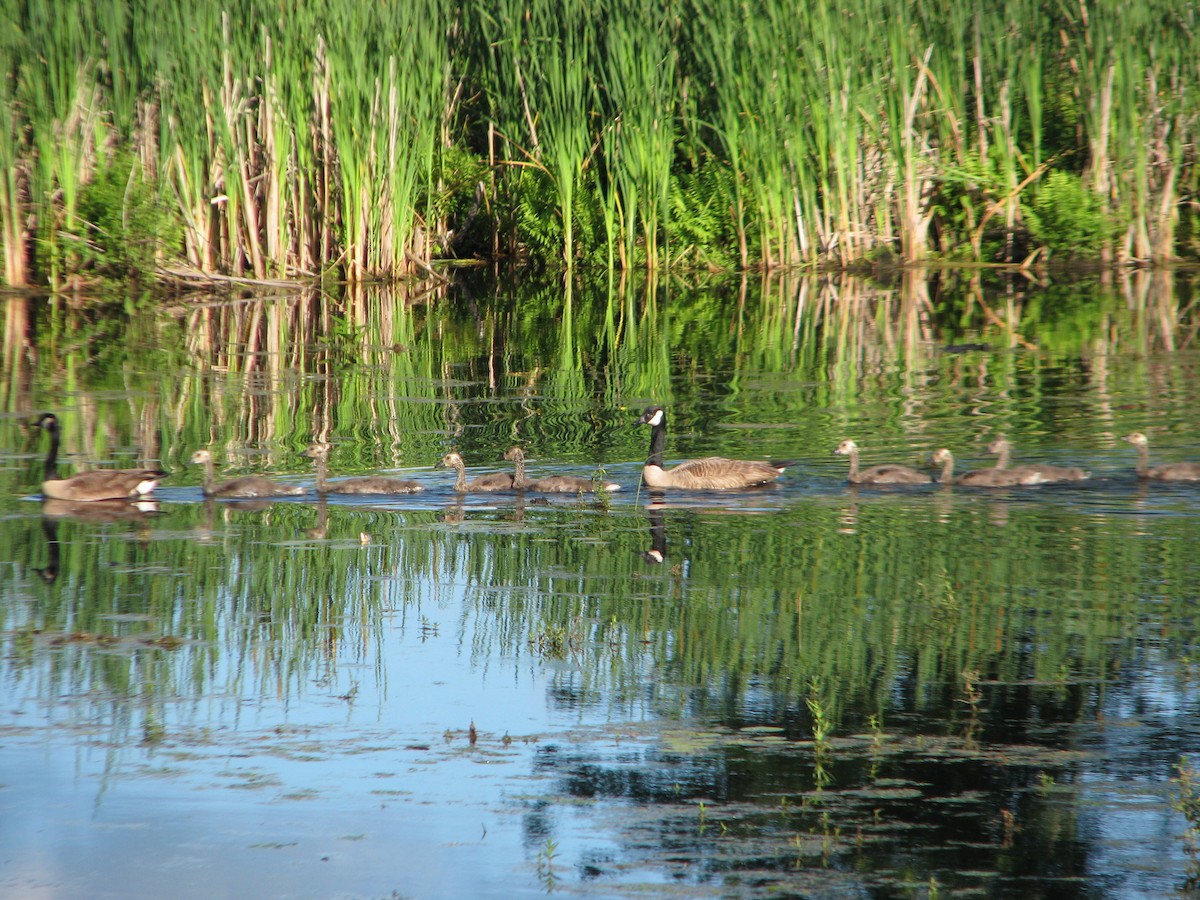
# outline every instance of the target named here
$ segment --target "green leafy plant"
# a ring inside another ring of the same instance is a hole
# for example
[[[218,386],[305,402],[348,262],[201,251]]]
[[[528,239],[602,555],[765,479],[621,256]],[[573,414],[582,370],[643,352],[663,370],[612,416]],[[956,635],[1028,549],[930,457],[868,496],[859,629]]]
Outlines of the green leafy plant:
[[[93,179],[80,190],[76,231],[65,244],[72,245],[82,268],[91,269],[103,279],[128,280],[142,283],[151,280],[158,261],[165,251],[178,250],[182,237],[182,227],[177,216],[161,197],[155,183],[146,179],[139,162],[127,154],[117,154],[106,162]]]
[[[1104,209],[1099,197],[1087,190],[1079,176],[1063,171],[1056,171],[1049,174],[1038,189],[1031,205],[1025,211],[1033,237],[1048,249],[1052,255],[1073,256],[1094,254],[1111,241],[1114,231],[1112,216]]]

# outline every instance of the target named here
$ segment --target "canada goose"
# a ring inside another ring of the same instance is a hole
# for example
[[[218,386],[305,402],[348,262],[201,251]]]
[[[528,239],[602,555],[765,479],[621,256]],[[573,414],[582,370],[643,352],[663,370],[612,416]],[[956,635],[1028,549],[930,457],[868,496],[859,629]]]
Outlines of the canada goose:
[[[306,494],[306,489],[300,486],[280,485],[262,476],[244,476],[215,485],[214,465],[211,453],[206,449],[201,449],[194,452],[189,461],[192,464],[203,464],[205,472],[203,492],[206,497],[227,499],[260,498],[279,496],[294,496]]]
[[[331,484],[327,482],[327,461],[331,446],[328,442],[318,441],[310,444],[303,455],[314,460],[316,476],[316,493],[321,494],[331,493],[340,494],[377,495],[404,494],[421,491],[424,487],[416,481],[384,476],[368,476],[343,479]]]
[[[34,427],[40,427],[50,434],[50,448],[44,464],[44,479],[40,487],[44,497],[50,499],[89,502],[107,500],[137,498],[151,493],[167,473],[156,469],[136,469],[98,470],[80,473],[65,479],[59,477],[57,470],[57,457],[60,441],[60,427],[56,416],[46,412],[34,423]]]
[[[1090,473],[1078,467],[1068,467],[1045,464],[1026,464],[1008,468],[1009,457],[1011,450],[1011,443],[1002,435],[997,437],[989,444],[988,452],[997,456],[996,469],[1021,474],[1020,484],[1031,485],[1083,480],[1090,478]]]
[[[1190,462],[1182,462],[1150,467],[1148,463],[1148,439],[1143,433],[1134,432],[1122,438],[1137,448],[1139,456],[1136,473],[1139,478],[1144,479],[1166,481],[1200,481],[1200,463]]]
[[[853,484],[923,484],[932,482],[931,476],[906,466],[893,464],[885,464],[873,466],[860,472],[858,465],[858,446],[855,441],[848,439],[842,441],[833,452],[838,455],[850,456],[850,464],[848,481]]]
[[[523,449],[515,446],[508,449],[504,455],[504,459],[515,462],[516,468],[513,485],[518,489],[538,493],[569,493],[573,494],[594,492],[598,489],[602,491],[615,491],[620,489],[620,484],[613,482],[600,482],[590,479],[572,475],[553,475],[530,481],[526,480],[524,467],[525,459]]]
[[[461,493],[490,492],[499,492],[513,490],[515,482],[515,475],[506,473],[494,473],[481,476],[468,482],[465,473],[465,464],[460,454],[452,451],[443,456],[436,466],[454,468],[456,472],[455,491]]]
[[[940,448],[932,454],[933,464],[942,466],[938,481],[942,484],[958,484],[967,486],[990,487],[1010,487],[1028,483],[1022,480],[1026,477],[1024,473],[995,467],[969,471],[956,478],[953,474],[954,461],[953,456],[948,448]]]
[[[711,457],[683,462],[668,470],[663,469],[663,455],[666,437],[666,419],[664,410],[658,406],[649,406],[635,424],[649,424],[652,429],[649,455],[642,469],[642,478],[648,488],[655,489],[672,488],[698,490],[744,489],[772,482],[784,472],[788,464],[763,461],[745,461]]]

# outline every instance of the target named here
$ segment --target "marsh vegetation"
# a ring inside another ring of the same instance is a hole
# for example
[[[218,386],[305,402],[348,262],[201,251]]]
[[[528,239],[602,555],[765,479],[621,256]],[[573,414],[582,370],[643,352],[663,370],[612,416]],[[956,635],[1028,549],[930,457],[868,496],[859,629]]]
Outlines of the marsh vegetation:
[[[861,0],[848,4],[732,0],[412,2],[150,3],[143,0],[88,0],[66,17],[51,0],[5,0],[0,15],[0,232],[6,284],[14,285],[222,273],[262,280],[330,274],[353,281],[421,272],[436,258],[525,259],[544,266],[587,264],[624,270],[766,268],[948,259],[1029,264],[1067,258],[1150,262],[1194,255],[1198,100],[1190,89],[1200,62],[1195,9],[1175,2],[1051,4],[1033,0],[961,3]]]

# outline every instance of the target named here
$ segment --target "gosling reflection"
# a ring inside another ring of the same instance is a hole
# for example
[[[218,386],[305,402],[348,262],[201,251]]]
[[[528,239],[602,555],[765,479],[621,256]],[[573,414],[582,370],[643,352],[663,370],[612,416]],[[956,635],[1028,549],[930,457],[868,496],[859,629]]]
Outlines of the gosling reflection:
[[[445,523],[453,525],[462,524],[465,520],[465,508],[463,498],[464,494],[458,493],[453,501],[445,507],[442,517]]]
[[[859,489],[857,484],[850,483],[845,492],[847,504],[839,509],[838,518],[838,532],[844,534],[857,534],[859,515]]]
[[[316,520],[314,526],[304,531],[305,537],[310,540],[325,540],[328,536],[328,503],[325,494],[318,492],[319,499],[316,508]]]

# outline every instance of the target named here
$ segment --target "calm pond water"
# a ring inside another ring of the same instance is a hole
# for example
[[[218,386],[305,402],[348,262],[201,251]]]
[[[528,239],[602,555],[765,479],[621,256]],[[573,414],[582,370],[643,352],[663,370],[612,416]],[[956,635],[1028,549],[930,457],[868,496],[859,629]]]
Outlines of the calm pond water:
[[[0,410],[0,892],[5,897],[802,897],[1160,897],[1186,894],[1195,871],[1178,767],[1199,750],[1200,486],[1139,483],[1126,432],[1147,432],[1155,462],[1196,458],[1197,316],[1189,277],[1138,275],[1046,285],[943,272],[889,286],[848,280],[645,286],[464,283],[430,292],[183,299],[153,310],[7,298]],[[985,444],[1004,432],[1021,460],[1081,464],[1094,472],[1091,482],[992,492],[960,487],[848,488],[837,442],[854,437],[864,461],[925,465],[933,448],[952,447],[962,468],[990,464]],[[190,453],[208,446],[225,475],[256,473],[311,487],[311,462],[300,453],[311,439],[330,440],[334,474],[397,473],[421,481],[423,493],[386,498],[300,496],[276,502],[204,502]],[[669,409],[668,460],[713,454],[797,460],[777,485],[749,492],[651,495],[637,488],[649,434],[632,423],[650,400]],[[47,442],[26,423],[45,409],[61,415],[63,472],[152,461],[171,471],[152,510],[41,502],[37,492]],[[609,499],[455,494],[437,459],[457,448],[474,473],[503,470],[498,457],[513,443],[526,448],[531,475],[602,472],[624,488]]]

